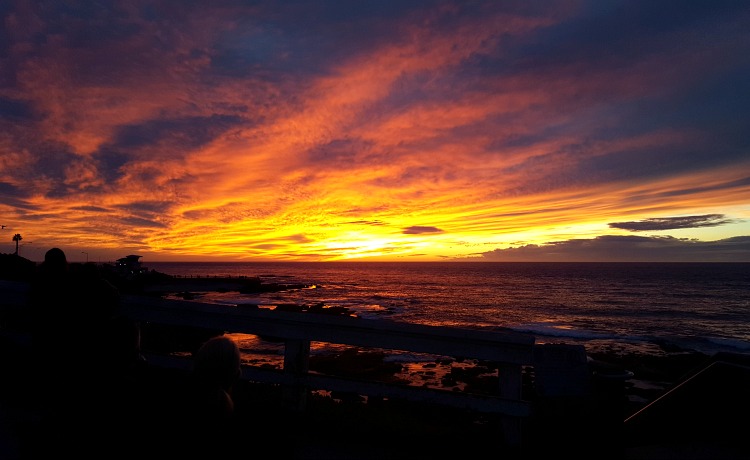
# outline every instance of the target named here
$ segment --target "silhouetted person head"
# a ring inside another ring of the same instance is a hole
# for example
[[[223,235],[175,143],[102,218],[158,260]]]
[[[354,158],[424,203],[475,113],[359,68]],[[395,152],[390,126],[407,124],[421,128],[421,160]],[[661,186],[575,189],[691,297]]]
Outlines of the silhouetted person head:
[[[68,264],[66,256],[63,250],[59,248],[55,247],[50,249],[46,252],[43,264],[46,271],[51,272],[64,272],[68,269]]]
[[[240,350],[236,343],[229,337],[221,335],[207,339],[195,353],[193,364],[193,391],[189,392],[187,402],[179,408],[186,411],[180,417],[177,424],[186,423],[184,430],[188,434],[190,442],[185,444],[191,457],[219,458],[231,455],[235,452],[239,441],[245,437],[238,435],[238,419],[235,413],[235,406],[232,392],[240,377]]]
[[[217,336],[209,339],[200,347],[196,354],[194,362],[194,373],[197,379],[204,383],[214,384],[229,392],[231,388],[237,381],[240,375],[240,351],[238,346],[231,338],[224,336]]]

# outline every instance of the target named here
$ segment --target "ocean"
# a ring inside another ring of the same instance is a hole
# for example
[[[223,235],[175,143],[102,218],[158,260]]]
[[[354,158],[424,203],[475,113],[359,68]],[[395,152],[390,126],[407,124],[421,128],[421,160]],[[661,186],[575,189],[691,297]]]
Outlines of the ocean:
[[[280,303],[311,304],[346,307],[356,316],[423,324],[453,326],[465,328],[506,328],[535,335],[538,343],[582,343],[589,352],[659,354],[690,351],[712,354],[719,352],[750,353],[750,263],[516,263],[460,262],[245,262],[225,263],[151,262],[144,260],[146,268],[173,275],[186,276],[257,276],[265,283],[302,283],[311,288],[259,294],[200,292],[196,300],[210,303],[271,305]],[[244,348],[264,349],[258,342],[246,342]],[[266,353],[274,354],[272,346]]]

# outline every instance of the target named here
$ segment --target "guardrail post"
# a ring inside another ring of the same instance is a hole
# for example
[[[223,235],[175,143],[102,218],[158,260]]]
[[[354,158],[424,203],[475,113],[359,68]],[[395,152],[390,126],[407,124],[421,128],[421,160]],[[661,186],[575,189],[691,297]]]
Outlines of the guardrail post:
[[[522,366],[515,364],[505,364],[501,363],[498,367],[499,386],[498,390],[501,397],[507,399],[522,400]],[[506,442],[509,446],[516,447],[520,447],[522,440],[521,426],[522,422],[521,417],[503,416],[502,421],[503,434]]]
[[[284,384],[282,391],[282,396],[284,407],[289,410],[300,412],[304,411],[306,407],[308,388],[305,381],[309,369],[310,341],[306,340],[294,340],[290,339],[285,341],[284,364],[283,371],[291,383]]]

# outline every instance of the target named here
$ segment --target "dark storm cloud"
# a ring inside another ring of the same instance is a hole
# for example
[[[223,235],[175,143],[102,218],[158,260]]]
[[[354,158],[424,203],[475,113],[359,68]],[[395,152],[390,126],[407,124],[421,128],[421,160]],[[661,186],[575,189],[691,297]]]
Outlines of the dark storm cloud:
[[[566,20],[542,29],[530,37],[523,36],[512,42],[514,53],[509,53],[509,57],[515,60],[513,68],[546,68],[567,65],[572,62],[584,63],[588,66],[633,64],[644,54],[654,52],[654,48],[665,47],[669,50],[678,51],[705,39],[707,34],[737,18],[747,17],[747,4],[738,1],[692,2],[673,0],[656,2],[645,0],[618,2],[593,0],[579,3],[580,8]],[[548,10],[559,4],[554,2],[541,2],[541,10]],[[675,33],[681,37],[680,43],[673,40]],[[685,30],[694,30],[695,34],[684,34]]]
[[[98,206],[92,206],[94,205],[90,206],[74,206],[69,209],[73,210],[90,211],[97,212],[106,213],[110,211],[106,208]]]
[[[8,184],[0,181],[0,201],[3,205],[14,208],[20,217],[29,217],[29,212],[37,211],[41,208],[39,206],[31,203],[26,199],[28,191],[11,184]],[[2,217],[7,220],[7,215]]]
[[[7,203],[7,199],[14,197],[21,196],[23,195],[23,192],[15,185],[0,181],[0,197],[2,197],[2,201]]]
[[[164,212],[172,206],[172,203],[160,201],[144,201],[140,202],[132,202],[125,205],[118,205],[116,207],[129,212],[139,212],[157,215]]]
[[[91,156],[96,160],[100,166],[99,171],[106,183],[111,184],[115,183],[122,176],[121,167],[128,164],[130,159],[129,155],[125,152],[113,150],[107,147],[104,147]]]
[[[501,45],[507,52],[485,58],[482,63],[485,70],[496,69],[503,74],[527,75],[531,81],[545,80],[554,85],[550,72],[561,78],[585,79],[594,83],[567,95],[560,95],[557,106],[544,109],[578,114],[568,121],[545,126],[528,134],[517,133],[498,140],[497,147],[529,146],[573,132],[580,132],[587,141],[610,140],[673,130],[691,132],[693,137],[688,144],[651,145],[606,153],[597,152],[596,144],[570,144],[551,156],[567,151],[571,160],[563,175],[598,182],[629,179],[633,177],[654,177],[736,162],[746,156],[750,140],[750,130],[743,128],[750,116],[750,92],[747,88],[750,71],[750,40],[737,40],[737,32],[750,21],[750,9],[741,2],[657,2],[638,1],[625,3],[609,2],[585,2],[579,14],[530,35],[523,35]],[[664,55],[663,67],[642,78],[635,72],[660,54]],[[674,73],[679,69],[701,61],[705,62],[698,71]],[[615,90],[618,79],[633,81],[621,90]],[[586,123],[586,130],[581,133],[582,122]]]
[[[542,245],[528,245],[505,249],[499,249],[480,254],[483,260],[494,261],[519,261],[572,262],[579,261],[604,262],[750,262],[750,235],[709,242],[668,237],[614,236],[601,236],[591,239],[578,239]]]
[[[123,217],[118,219],[122,224],[128,228],[138,229],[149,228],[164,228],[168,227],[165,224],[154,219],[148,219],[137,217]]]
[[[211,63],[213,71],[218,75],[244,77],[250,72],[262,71],[266,79],[283,73],[285,78],[302,83],[313,75],[324,75],[330,72],[331,65],[372,49],[385,41],[389,41],[394,33],[393,25],[413,11],[436,6],[442,3],[433,1],[399,2],[387,1],[375,2],[328,1],[327,2],[300,1],[262,2],[249,5],[247,10],[253,13],[241,18],[229,18],[233,25],[226,33],[220,34],[215,47],[211,51]]]
[[[735,222],[737,220],[728,218],[722,214],[708,214],[703,215],[646,219],[638,221],[622,222],[618,222],[607,224],[612,228],[616,228],[633,231],[657,231],[675,229],[693,228],[702,227],[713,227],[727,224]]]
[[[329,167],[344,168],[356,166],[357,157],[368,150],[370,146],[365,142],[359,140],[347,139],[338,139],[325,144],[320,145],[308,152],[308,157],[314,164],[318,164]]]
[[[27,121],[35,117],[32,109],[26,101],[21,101],[3,97],[0,97],[0,119],[2,124],[10,120],[15,121]]]
[[[115,137],[112,148],[132,149],[155,144],[163,144],[180,152],[206,144],[233,127],[243,124],[241,117],[222,115],[212,115],[204,117],[189,117],[177,119],[168,119],[152,120],[136,125],[123,126]]]
[[[443,233],[444,231],[436,227],[428,226],[412,226],[404,229],[402,232],[404,234],[424,234],[439,233]]]

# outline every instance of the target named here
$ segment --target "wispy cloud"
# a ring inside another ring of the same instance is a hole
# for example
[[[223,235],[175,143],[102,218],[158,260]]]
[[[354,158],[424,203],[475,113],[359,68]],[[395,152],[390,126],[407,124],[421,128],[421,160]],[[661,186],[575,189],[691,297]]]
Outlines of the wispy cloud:
[[[709,242],[668,237],[612,236],[602,236],[590,239],[579,239],[540,245],[528,245],[490,251],[480,255],[481,259],[491,261],[509,261],[593,262],[657,262],[661,261],[678,262],[745,262],[750,260],[750,237],[744,236]]]
[[[0,207],[4,224],[40,244],[62,246],[79,242],[112,255],[122,243],[151,258],[204,257],[334,260],[357,257],[438,260],[475,255],[477,247],[504,250],[512,244],[532,247],[576,239],[616,238],[618,232],[678,230],[691,239],[711,242],[749,233],[750,147],[750,7],[730,0],[701,3],[565,1],[543,2],[452,1],[400,2],[223,1],[213,4],[184,3],[172,10],[138,0],[89,3],[8,0],[0,6]]]
[[[678,229],[708,227],[713,227],[734,222],[734,219],[729,219],[721,214],[708,214],[706,215],[658,218],[651,218],[638,221],[609,223],[609,227],[633,231],[656,231]]]
[[[420,234],[444,233],[442,232],[444,231],[436,227],[428,226],[412,226],[403,230],[402,234],[411,234],[409,235]]]

